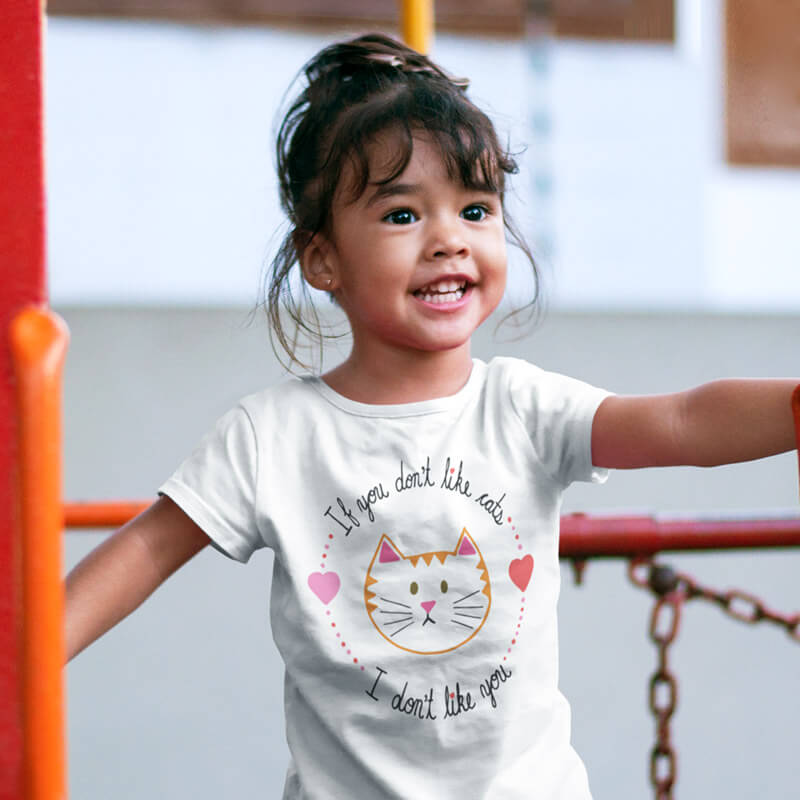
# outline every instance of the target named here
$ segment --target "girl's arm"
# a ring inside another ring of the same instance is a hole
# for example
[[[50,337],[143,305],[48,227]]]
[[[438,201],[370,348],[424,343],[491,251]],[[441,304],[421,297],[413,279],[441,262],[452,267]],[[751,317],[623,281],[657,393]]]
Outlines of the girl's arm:
[[[209,537],[168,497],[162,496],[152,505],[91,552],[66,577],[66,647],[68,661],[133,611],[162,583],[174,572],[209,543]]]
[[[592,461],[595,466],[613,468],[630,468],[679,465],[712,466],[761,458],[794,449],[795,439],[791,394],[800,380],[725,379],[712,382],[687,391],[673,394],[648,396],[611,396],[602,402],[595,415],[592,428]]]

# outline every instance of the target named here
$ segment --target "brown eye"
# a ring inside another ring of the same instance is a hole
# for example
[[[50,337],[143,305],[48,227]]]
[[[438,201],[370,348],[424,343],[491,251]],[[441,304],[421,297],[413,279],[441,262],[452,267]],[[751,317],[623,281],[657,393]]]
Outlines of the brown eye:
[[[448,590],[447,580],[442,580],[441,583],[441,589],[442,593],[446,593]]]
[[[418,585],[415,581],[410,584],[410,590],[411,594],[416,594],[418,591]]]
[[[417,218],[413,211],[406,209],[399,209],[391,212],[384,217],[383,220],[392,224],[403,225],[407,225],[417,221]]]
[[[461,214],[467,221],[479,222],[484,220],[488,215],[488,209],[484,206],[480,204],[473,204],[462,210]]]

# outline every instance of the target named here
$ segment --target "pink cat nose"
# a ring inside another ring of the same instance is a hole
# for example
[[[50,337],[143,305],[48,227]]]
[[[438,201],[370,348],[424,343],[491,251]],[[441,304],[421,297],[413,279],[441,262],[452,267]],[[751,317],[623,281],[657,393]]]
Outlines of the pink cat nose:
[[[436,601],[425,601],[427,602],[422,602],[420,605],[425,609],[427,613],[430,613],[436,603]]]

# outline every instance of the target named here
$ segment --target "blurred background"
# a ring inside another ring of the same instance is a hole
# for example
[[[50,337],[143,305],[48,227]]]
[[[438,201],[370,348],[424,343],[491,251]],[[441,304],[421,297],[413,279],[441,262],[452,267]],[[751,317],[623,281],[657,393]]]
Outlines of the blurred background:
[[[775,0],[584,0],[467,2],[439,0],[432,56],[450,72],[471,78],[470,94],[492,117],[521,164],[507,204],[542,266],[544,298],[541,321],[522,330],[486,324],[475,338],[475,356],[514,355],[621,393],[671,392],[723,376],[798,376],[800,322],[800,57],[795,42],[800,6]],[[284,379],[257,304],[264,272],[283,231],[274,173],[273,134],[287,87],[308,57],[334,39],[369,29],[397,34],[397,7],[389,0],[245,0],[225,3],[195,0],[50,0],[46,39],[48,230],[50,300],[72,329],[65,378],[65,496],[70,500],[149,498],[218,417],[243,395]],[[288,756],[284,735],[282,665],[269,633],[268,606],[272,552],[260,551],[245,568],[207,549],[167,582],[140,610],[71,663],[67,670],[70,794],[90,800],[109,797],[280,798]],[[778,628],[747,627],[694,600],[688,607],[671,657],[681,688],[672,732],[679,759],[678,799],[794,797],[800,710],[800,649]],[[651,598],[628,582],[623,561],[591,562],[579,588],[565,563],[560,614],[562,688],[573,707],[573,742],[586,763],[596,800],[649,797],[648,760],[656,729],[647,709],[647,687],[657,656],[647,636]],[[797,514],[797,457],[791,455],[711,470],[689,468],[613,473],[606,486],[576,486],[567,494],[565,511],[762,516]],[[783,612],[799,610],[797,551],[665,555],[662,560],[717,588],[743,587]],[[513,252],[506,310],[526,303],[532,289],[524,264]],[[66,568],[72,568],[105,534],[73,531],[66,535]],[[326,369],[346,354],[346,343],[326,353]]]

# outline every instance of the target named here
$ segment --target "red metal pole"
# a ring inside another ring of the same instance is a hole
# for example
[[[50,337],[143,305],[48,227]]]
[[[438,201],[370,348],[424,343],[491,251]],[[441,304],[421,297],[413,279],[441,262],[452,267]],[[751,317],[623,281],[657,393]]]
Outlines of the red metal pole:
[[[795,389],[792,395],[792,406],[794,421],[796,441],[796,446],[798,454],[798,476],[800,480],[800,384]]]
[[[0,360],[0,800],[21,800],[23,794],[22,761],[20,646],[20,590],[19,557],[14,538],[17,465],[16,437],[17,427],[9,336],[10,322],[21,308],[45,301],[45,233],[43,145],[42,58],[43,4],[38,0],[7,0],[0,15],[0,181]]]
[[[661,551],[800,547],[800,517],[781,519],[661,519],[651,516],[625,516],[593,517],[583,514],[572,514],[561,517],[560,556],[569,558],[594,557],[620,557],[636,555],[649,555]],[[65,528],[104,528],[119,527],[149,506],[150,501],[122,501],[101,503],[67,503],[63,508]]]
[[[560,556],[573,558],[594,557],[622,557],[653,554],[664,551],[680,551],[800,547],[800,518],[776,519],[719,519],[713,520],[691,519],[662,519],[646,516],[616,517],[590,517],[580,514],[562,516]]]

